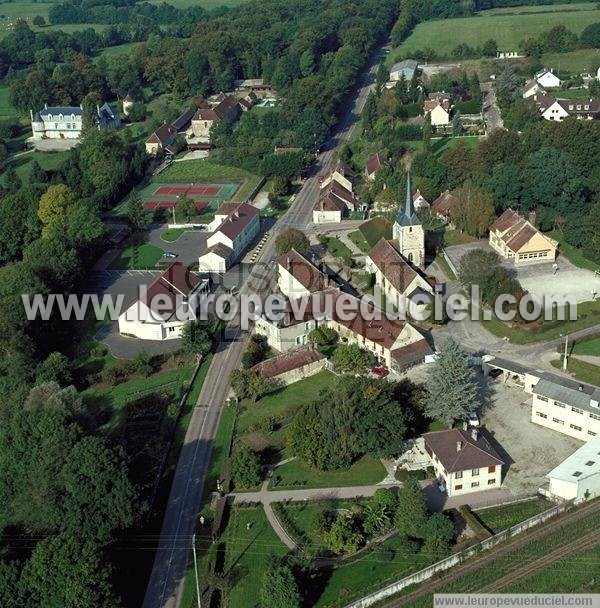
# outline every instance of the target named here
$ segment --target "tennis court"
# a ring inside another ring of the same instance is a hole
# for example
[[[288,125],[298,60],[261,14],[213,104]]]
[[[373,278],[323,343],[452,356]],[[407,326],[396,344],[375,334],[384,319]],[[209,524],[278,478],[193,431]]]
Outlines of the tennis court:
[[[154,194],[158,196],[174,195],[179,196],[188,196],[193,197],[198,195],[214,197],[220,195],[223,188],[223,186],[211,186],[213,185],[205,186],[200,185],[180,186],[172,186],[160,186],[155,190]]]

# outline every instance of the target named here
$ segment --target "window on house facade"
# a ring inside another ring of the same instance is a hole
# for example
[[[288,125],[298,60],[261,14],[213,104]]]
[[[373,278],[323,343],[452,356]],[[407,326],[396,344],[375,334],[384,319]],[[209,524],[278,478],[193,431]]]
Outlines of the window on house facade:
[[[556,418],[553,418],[553,421],[555,424],[564,425],[564,421],[561,420]]]
[[[472,482],[471,485],[472,488],[479,487],[479,485],[480,485],[478,481],[476,482]]]
[[[571,428],[577,431],[581,431],[582,429],[581,427],[573,424],[570,424],[570,428]]]
[[[463,472],[461,471],[459,471],[455,473],[456,480],[457,479],[462,479],[463,477]]]
[[[600,420],[600,415],[594,414],[595,413],[590,413],[590,418],[597,420]]]
[[[536,414],[539,418],[540,417],[544,419],[547,419],[547,415],[541,412],[536,412]]]
[[[462,484],[458,484],[460,485],[455,485],[455,489],[456,491],[461,490],[462,490],[463,487]]]
[[[536,396],[538,400],[544,402],[548,402],[548,398],[541,396],[537,395],[539,396]]]
[[[566,405],[560,402],[555,400],[554,403],[554,405],[558,407],[565,408],[566,406]]]
[[[579,414],[583,414],[583,410],[580,409],[575,407],[571,407],[572,412]]]
[[[589,430],[587,431],[588,435],[592,436],[596,436],[597,434],[597,433]]]
[[[494,473],[496,471],[496,467],[495,465],[493,466],[488,467],[488,472],[490,473]]]
[[[489,479],[488,481],[488,485],[495,485],[496,481],[496,480],[494,477],[493,479]]]
[[[476,469],[472,469],[471,474],[473,476],[478,476],[480,471],[479,468],[474,468]]]

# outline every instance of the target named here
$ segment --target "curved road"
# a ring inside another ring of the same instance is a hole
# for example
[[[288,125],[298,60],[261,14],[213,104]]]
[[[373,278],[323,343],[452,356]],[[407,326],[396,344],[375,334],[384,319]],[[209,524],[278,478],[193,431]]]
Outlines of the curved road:
[[[237,321],[232,321],[228,327],[210,366],[191,419],[180,454],[163,521],[158,548],[142,608],[174,608],[180,605],[185,575],[191,550],[191,541],[201,503],[204,483],[210,461],[211,451],[221,412],[229,390],[229,374],[240,365],[248,334],[241,334]],[[335,151],[343,141],[350,136],[374,83],[376,70],[384,51],[381,47],[371,58],[355,92],[348,100],[348,108],[337,129],[313,165],[311,175],[300,191],[288,212],[278,220],[257,264],[246,282],[240,289],[240,293],[257,293],[267,288],[274,275],[274,261],[276,257],[274,242],[277,234],[290,227],[305,229],[312,216],[312,210],[320,189],[316,175],[330,169],[335,161]]]

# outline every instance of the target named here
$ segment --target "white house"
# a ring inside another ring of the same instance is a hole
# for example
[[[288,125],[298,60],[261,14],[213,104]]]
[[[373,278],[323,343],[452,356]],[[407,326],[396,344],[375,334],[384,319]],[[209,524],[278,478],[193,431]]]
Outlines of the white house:
[[[210,280],[200,278],[189,271],[185,265],[175,262],[154,280],[140,293],[139,297],[122,312],[118,320],[119,332],[123,335],[145,340],[166,340],[179,338],[184,325],[196,317],[202,298],[208,294],[210,287]]]
[[[415,75],[418,69],[418,63],[416,60],[408,59],[394,64],[390,70],[390,81],[395,82],[399,81],[403,78],[409,83]]]
[[[502,468],[505,463],[486,438],[476,428],[469,431],[459,429],[450,429],[423,434],[425,449],[429,457],[439,483],[449,497],[462,495],[480,491],[500,488],[502,481]]]
[[[428,99],[424,101],[423,110],[424,116],[430,115],[431,125],[435,127],[448,125],[450,123],[451,105],[449,97],[444,92],[431,94]]]
[[[333,170],[325,177],[321,183],[321,189],[323,190],[335,182],[351,193],[353,192],[353,188],[352,173],[348,166],[341,162],[339,162]]]
[[[559,88],[563,82],[552,72],[554,70],[545,68],[535,74],[534,78],[544,89]]]
[[[277,262],[278,266],[278,289],[282,294],[290,299],[300,298],[304,296],[308,296],[315,292],[322,291],[329,288],[332,283],[327,274],[319,269],[302,255],[293,249],[278,258]]]
[[[540,85],[538,81],[534,79],[529,79],[525,84],[522,95],[523,98],[526,99],[536,95],[540,93],[545,93],[545,89]]]
[[[259,209],[248,203],[241,203],[232,208],[230,212],[224,217],[218,213],[219,218],[223,217],[218,226],[214,228],[214,232],[207,238],[207,248],[199,258],[199,271],[204,272],[222,273],[226,270],[241,257],[248,247],[256,238],[260,231]]]
[[[413,194],[413,204],[416,211],[418,213],[425,211],[430,209],[430,204],[422,194],[419,188]]]
[[[591,440],[576,451],[545,476],[549,479],[549,493],[553,496],[565,500],[587,500],[600,495],[600,437]]]

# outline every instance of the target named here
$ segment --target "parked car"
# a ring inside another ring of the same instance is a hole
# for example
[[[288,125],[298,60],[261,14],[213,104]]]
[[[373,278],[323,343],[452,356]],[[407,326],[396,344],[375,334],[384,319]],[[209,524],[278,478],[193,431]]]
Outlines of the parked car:
[[[325,180],[325,175],[321,175],[323,174],[319,175],[318,175],[317,179],[320,184]]]
[[[503,373],[501,369],[495,368],[488,373],[488,377],[492,379],[495,379],[499,377]]]
[[[475,427],[479,427],[480,425],[480,421],[478,416],[476,412],[474,411],[473,411],[469,413],[468,420],[469,425]]]
[[[171,259],[176,259],[178,256],[178,254],[171,252],[165,252],[163,255],[164,258]]]
[[[387,368],[383,367],[375,367],[377,368],[372,368],[371,373],[373,375],[379,378],[384,378],[388,376],[389,375],[389,371]]]

